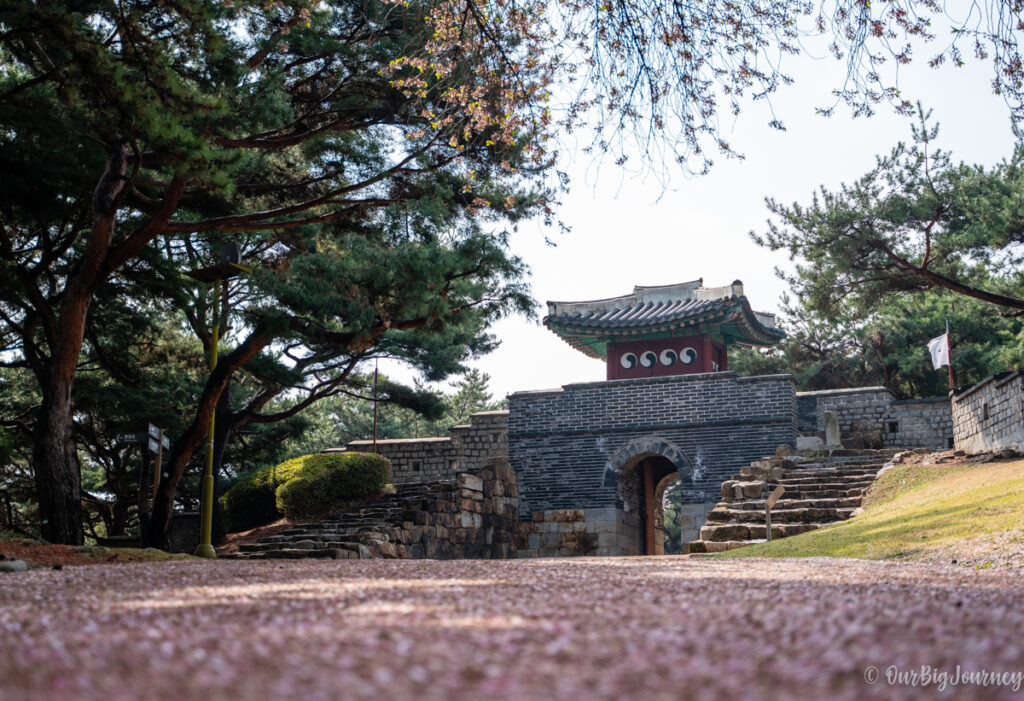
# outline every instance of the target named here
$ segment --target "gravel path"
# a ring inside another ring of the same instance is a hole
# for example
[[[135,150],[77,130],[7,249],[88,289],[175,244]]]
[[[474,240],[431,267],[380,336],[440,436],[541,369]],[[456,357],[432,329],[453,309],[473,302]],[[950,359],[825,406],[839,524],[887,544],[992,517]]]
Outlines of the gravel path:
[[[682,557],[643,558],[497,561],[444,561],[186,562],[73,567],[0,576],[0,700],[11,701],[60,699],[115,701],[257,699],[300,701],[375,699],[703,699],[1024,698],[1024,688],[1001,687],[889,685],[886,670],[918,671],[923,664],[954,674],[957,668],[1024,675],[1024,583],[1019,574],[948,566],[824,559],[723,561]],[[880,678],[873,686],[864,680],[867,667],[877,667]]]

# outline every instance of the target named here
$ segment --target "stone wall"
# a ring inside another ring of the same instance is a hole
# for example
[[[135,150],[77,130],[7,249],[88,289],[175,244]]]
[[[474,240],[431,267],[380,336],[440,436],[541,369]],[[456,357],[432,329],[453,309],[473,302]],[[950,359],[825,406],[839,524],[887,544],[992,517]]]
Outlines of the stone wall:
[[[780,443],[793,443],[796,433],[796,407],[793,377],[785,375],[742,378],[736,373],[726,372],[684,376],[623,380],[569,385],[557,390],[515,393],[509,397],[509,456],[518,476],[521,555],[628,554],[639,552],[636,497],[630,489],[633,468],[639,458],[660,455],[672,462],[683,481],[684,504],[715,504],[720,496],[720,483],[754,459],[773,452]]]
[[[486,462],[491,458],[508,457],[508,412],[504,411],[478,412],[470,416],[470,424],[452,427],[449,437],[377,440],[377,452],[390,460],[392,465],[391,481],[395,484],[429,480],[453,475]],[[373,441],[353,441],[340,450],[372,452]]]
[[[836,413],[843,438],[877,432],[881,448],[924,448],[942,450],[950,448],[953,435],[953,422],[949,399],[944,397],[904,400],[897,400],[890,390],[883,387],[860,388],[796,393],[798,429],[801,435],[821,434],[824,430],[824,412],[828,410]]]
[[[991,376],[954,396],[952,401],[953,427],[956,448],[971,453],[1008,448],[1021,449],[1024,445],[1024,372],[1018,371],[1011,373]]]
[[[425,482],[406,482],[397,486],[394,492],[317,522],[303,523],[280,533],[262,538],[259,542],[240,546],[239,557],[265,559],[333,558],[338,559],[408,558],[459,559],[503,559],[515,556],[515,537],[517,521],[515,473],[504,458],[489,460],[484,466]]]

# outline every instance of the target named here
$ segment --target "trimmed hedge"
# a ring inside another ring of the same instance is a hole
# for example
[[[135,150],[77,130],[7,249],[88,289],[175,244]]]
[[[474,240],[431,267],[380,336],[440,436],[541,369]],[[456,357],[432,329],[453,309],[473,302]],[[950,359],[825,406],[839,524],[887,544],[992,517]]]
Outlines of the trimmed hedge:
[[[277,520],[280,516],[276,506],[274,488],[271,483],[272,468],[267,468],[252,473],[243,478],[222,496],[221,501],[223,506],[227,530],[231,532],[246,530]]]
[[[334,505],[366,498],[381,493],[387,484],[390,476],[390,461],[377,455],[365,453],[323,453],[298,457],[275,466],[262,469],[246,477],[222,497],[229,529],[233,531],[244,530],[271,522],[285,515],[295,518],[317,515]]]
[[[307,456],[295,472],[275,491],[277,509],[291,518],[315,515],[329,506],[343,502],[362,499],[379,494],[386,487],[390,474],[390,462],[378,455],[363,453],[323,454]]]

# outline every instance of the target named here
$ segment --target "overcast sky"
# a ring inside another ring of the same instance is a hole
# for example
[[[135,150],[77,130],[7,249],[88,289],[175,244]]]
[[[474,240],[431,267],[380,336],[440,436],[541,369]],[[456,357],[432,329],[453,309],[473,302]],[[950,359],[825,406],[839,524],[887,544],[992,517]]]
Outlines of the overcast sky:
[[[634,179],[612,164],[597,167],[588,155],[567,153],[560,167],[571,175],[573,185],[558,214],[573,232],[563,235],[538,223],[523,225],[513,239],[513,250],[530,264],[539,320],[545,314],[545,302],[597,299],[630,293],[634,285],[669,284],[702,278],[707,286],[725,285],[739,278],[755,310],[777,311],[785,285],[772,273],[775,265],[787,265],[786,256],[761,249],[749,239],[749,230],[763,231],[768,214],[763,200],[767,195],[786,203],[808,202],[819,185],[833,189],[866,173],[874,164],[875,154],[885,153],[898,142],[911,140],[910,122],[882,105],[874,117],[853,119],[841,106],[831,118],[816,117],[813,107],[828,105],[831,90],[841,84],[844,69],[833,60],[800,58],[790,62],[790,74],[796,82],[773,98],[774,113],[788,126],[785,133],[769,128],[767,105],[752,103],[733,123],[725,124],[725,138],[746,157],[743,161],[718,159],[710,174],[698,177],[674,176],[666,191],[656,178]],[[990,65],[974,63],[964,68],[929,69],[922,64],[905,71],[900,83],[904,94],[923,101],[941,125],[939,145],[953,154],[954,160],[990,165],[1010,155],[1014,141],[1005,103],[990,91]],[[556,387],[573,382],[604,380],[604,363],[581,355],[537,322],[511,317],[493,328],[503,344],[495,353],[472,363],[491,376],[491,391],[499,398],[516,391]],[[546,245],[545,235],[555,239],[556,247]]]

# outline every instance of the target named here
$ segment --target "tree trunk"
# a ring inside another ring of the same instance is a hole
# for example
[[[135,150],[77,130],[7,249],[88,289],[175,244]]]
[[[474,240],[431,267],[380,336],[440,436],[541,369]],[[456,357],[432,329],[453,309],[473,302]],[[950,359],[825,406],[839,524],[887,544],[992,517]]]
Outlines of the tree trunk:
[[[40,516],[40,530],[42,538],[52,543],[69,544],[82,544],[84,537],[81,515],[81,490],[80,471],[72,435],[70,396],[71,384],[50,388],[45,391],[36,428],[33,449],[33,461]]]
[[[229,382],[222,393],[218,401],[215,418],[214,444],[213,455],[214,496],[212,516],[212,543],[217,544],[223,541],[226,532],[222,508],[220,506],[219,498],[222,493],[218,486],[221,482],[224,454],[234,426],[234,418],[230,409],[231,393],[231,383]]]
[[[78,268],[68,281],[59,311],[57,340],[52,348],[43,383],[42,401],[33,445],[33,459],[39,502],[42,537],[50,542],[64,544],[83,544],[80,472],[73,435],[71,392],[84,337],[88,309],[102,276],[102,271],[111,244],[118,201],[124,186],[128,162],[128,152],[118,140],[108,145],[106,168],[94,192],[92,226]]]
[[[197,406],[197,413],[190,426],[176,442],[166,463],[167,478],[161,480],[153,506],[147,545],[165,550],[169,543],[169,530],[174,508],[174,498],[178,485],[193,454],[203,445],[208,434],[209,419],[216,409],[221,395],[230,380],[232,373],[250,360],[272,340],[273,334],[270,325],[260,325],[255,328],[241,345],[218,361],[217,367],[211,372]]]

